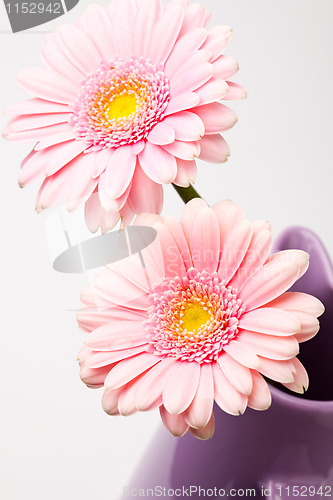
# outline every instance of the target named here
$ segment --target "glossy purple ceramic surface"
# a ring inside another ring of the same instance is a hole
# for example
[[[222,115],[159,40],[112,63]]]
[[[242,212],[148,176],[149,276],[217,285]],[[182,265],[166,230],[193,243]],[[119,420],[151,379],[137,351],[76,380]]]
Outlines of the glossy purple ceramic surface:
[[[293,289],[309,293],[321,299],[327,308],[321,319],[321,330],[315,338],[301,346],[300,358],[310,374],[310,388],[306,398],[272,387],[273,402],[269,410],[262,412],[247,409],[243,416],[236,417],[228,415],[215,406],[216,431],[210,441],[199,441],[188,434],[180,439],[174,438],[164,429],[159,430],[145,457],[130,484],[132,488],[154,488],[159,485],[174,489],[196,485],[206,489],[224,489],[227,495],[232,488],[240,491],[232,498],[244,498],[243,490],[256,488],[256,498],[265,498],[263,486],[266,490],[266,498],[277,499],[293,498],[293,492],[313,492],[313,487],[333,496],[333,312],[331,307],[333,296],[333,268],[327,252],[316,235],[306,228],[294,227],[285,231],[276,242],[274,251],[292,248],[303,249],[310,254],[310,268]],[[191,499],[204,498],[194,492]],[[311,498],[324,498],[317,493]],[[210,498],[221,498],[215,494]]]

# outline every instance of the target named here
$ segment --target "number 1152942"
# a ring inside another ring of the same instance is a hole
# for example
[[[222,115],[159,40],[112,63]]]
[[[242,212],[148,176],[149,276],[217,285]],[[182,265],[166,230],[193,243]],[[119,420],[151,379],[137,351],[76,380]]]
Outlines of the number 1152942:
[[[6,8],[8,13],[27,14],[41,14],[45,13],[54,14],[62,14],[62,10],[60,2],[51,3],[53,2],[47,3],[43,3],[23,2],[21,3],[10,4],[10,3],[6,4]]]

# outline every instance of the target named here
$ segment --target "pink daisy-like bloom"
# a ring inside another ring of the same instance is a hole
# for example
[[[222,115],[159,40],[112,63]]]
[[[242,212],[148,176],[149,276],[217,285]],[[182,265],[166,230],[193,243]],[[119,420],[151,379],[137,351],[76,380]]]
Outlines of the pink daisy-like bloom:
[[[100,227],[103,233],[114,227],[121,216],[124,225],[131,221],[136,212],[160,213],[163,201],[162,184],[174,182],[178,186],[188,186],[196,177],[196,157],[212,162],[224,162],[230,153],[227,144],[220,134],[234,125],[237,119],[233,111],[217,100],[224,99],[242,99],[246,94],[242,87],[227,80],[238,71],[238,62],[223,53],[233,31],[227,26],[206,27],[210,17],[202,6],[183,0],[175,0],[164,7],[159,0],[114,0],[106,11],[100,6],[91,6],[75,24],[62,26],[57,32],[46,37],[42,50],[42,57],[45,67],[25,70],[18,75],[18,84],[35,98],[10,106],[4,112],[13,115],[3,135],[12,142],[37,141],[34,149],[23,161],[18,183],[23,186],[41,177],[46,176],[37,196],[36,208],[38,212],[63,201],[70,212],[85,202],[86,224],[93,233]]]
[[[242,414],[248,406],[258,410],[266,410],[271,404],[270,390],[263,376],[282,384],[292,391],[302,393],[308,388],[308,375],[297,357],[300,343],[312,338],[320,328],[317,318],[323,311],[323,304],[309,294],[286,291],[307,271],[309,255],[301,250],[282,251],[271,255],[272,233],[270,224],[265,221],[248,222],[239,207],[229,201],[218,202],[210,209],[202,199],[195,199],[186,204],[179,223],[174,217],[144,214],[136,218],[136,224],[150,226],[157,230],[157,238],[152,245],[143,250],[144,268],[138,254],[103,269],[92,286],[82,294],[83,307],[78,314],[79,327],[89,334],[79,356],[81,380],[91,388],[104,387],[103,408],[110,415],[125,415],[159,408],[164,425],[176,436],[181,436],[188,431],[200,439],[210,438],[214,431],[213,403],[232,415]]]

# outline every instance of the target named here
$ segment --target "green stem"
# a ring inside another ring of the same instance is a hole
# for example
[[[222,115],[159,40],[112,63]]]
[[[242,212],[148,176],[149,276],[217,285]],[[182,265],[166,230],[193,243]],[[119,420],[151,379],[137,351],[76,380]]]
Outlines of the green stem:
[[[177,186],[173,183],[172,185],[178,194],[184,202],[185,203],[195,198],[201,198],[201,197],[191,184],[187,187],[183,187]]]

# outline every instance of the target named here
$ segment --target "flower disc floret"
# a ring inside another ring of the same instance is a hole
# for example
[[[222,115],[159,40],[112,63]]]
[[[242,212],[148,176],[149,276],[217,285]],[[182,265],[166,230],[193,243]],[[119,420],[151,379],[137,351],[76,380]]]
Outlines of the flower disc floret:
[[[153,304],[148,311],[148,319],[146,325],[150,346],[155,355],[173,357],[181,360],[194,361],[201,363],[210,363],[217,360],[221,354],[225,345],[238,336],[238,321],[245,308],[244,304],[237,297],[237,290],[225,285],[225,281],[220,281],[217,273],[200,272],[191,268],[184,277],[166,278],[163,282],[159,291],[155,291],[152,295]]]
[[[102,63],[100,68],[83,81],[80,94],[73,106],[73,112],[71,120],[78,139],[83,139],[96,150],[106,148],[117,148],[124,145],[133,144],[147,137],[152,128],[163,119],[165,110],[170,99],[168,81],[161,70],[144,58],[124,60],[119,58],[107,64]]]

